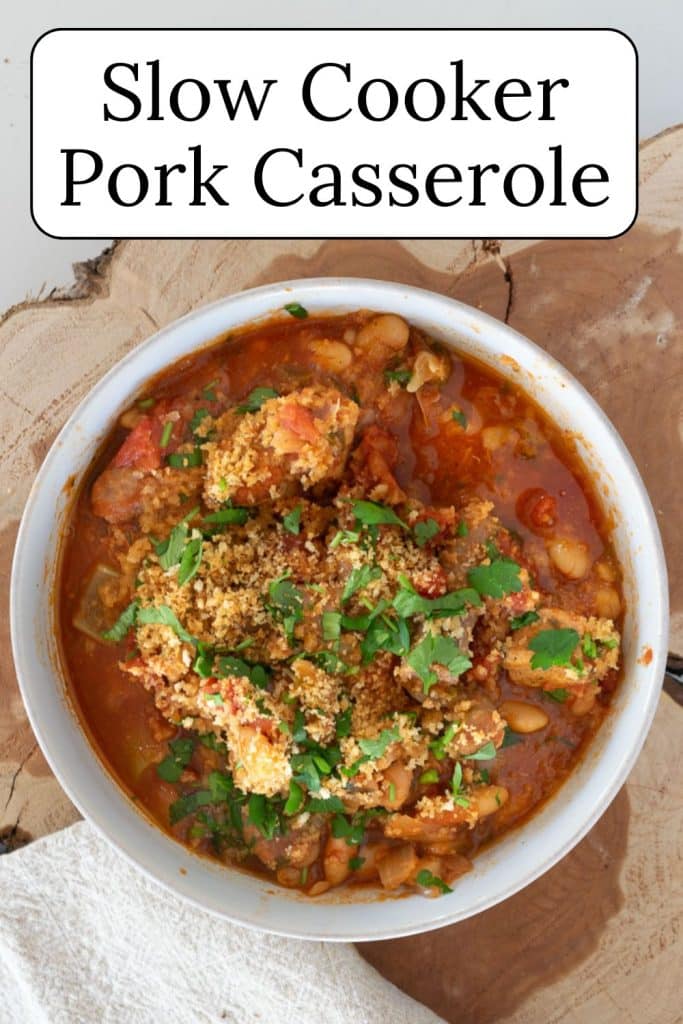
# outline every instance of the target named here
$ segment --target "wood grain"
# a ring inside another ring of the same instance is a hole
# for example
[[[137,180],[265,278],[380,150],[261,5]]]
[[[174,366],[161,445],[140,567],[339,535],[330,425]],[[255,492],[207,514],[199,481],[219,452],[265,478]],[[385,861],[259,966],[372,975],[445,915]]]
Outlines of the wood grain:
[[[12,308],[0,320],[0,636],[6,655],[0,662],[0,835],[10,844],[56,830],[73,820],[77,814],[50,774],[26,721],[8,652],[8,587],[12,548],[21,511],[35,473],[58,430],[76,404],[111,365],[151,333],[194,308],[247,287],[288,278],[333,275],[366,276],[413,284],[456,297],[510,323],[557,357],[587,386],[625,438],[650,491],[663,534],[671,576],[672,649],[683,655],[683,576],[678,572],[683,541],[681,498],[683,427],[680,398],[683,369],[683,128],[674,129],[644,145],[641,155],[640,215],[636,226],[624,237],[609,241],[479,242],[126,241],[78,271],[73,290]],[[510,1021],[612,1024],[632,1020],[671,1024],[678,1019],[675,962],[682,956],[678,927],[682,909],[680,856],[683,813],[673,770],[680,767],[681,713],[665,695],[644,752],[625,789],[583,843],[552,871],[521,894],[476,919],[432,935],[364,948],[364,954],[400,985],[458,1024]]]

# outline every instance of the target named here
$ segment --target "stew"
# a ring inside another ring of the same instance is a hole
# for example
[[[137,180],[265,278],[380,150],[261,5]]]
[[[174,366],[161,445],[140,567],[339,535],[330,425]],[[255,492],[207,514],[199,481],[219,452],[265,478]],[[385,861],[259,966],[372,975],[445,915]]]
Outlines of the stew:
[[[157,825],[197,851],[315,896],[341,884],[415,889],[428,896],[448,892],[481,846],[529,816],[570,774],[605,715],[618,680],[622,588],[607,521],[572,443],[518,386],[476,361],[445,348],[396,315],[365,312],[316,318],[294,301],[280,316],[233,333],[160,374],[120,418],[78,492],[63,543],[59,597],[62,648],[70,690],[92,740],[120,782]]]

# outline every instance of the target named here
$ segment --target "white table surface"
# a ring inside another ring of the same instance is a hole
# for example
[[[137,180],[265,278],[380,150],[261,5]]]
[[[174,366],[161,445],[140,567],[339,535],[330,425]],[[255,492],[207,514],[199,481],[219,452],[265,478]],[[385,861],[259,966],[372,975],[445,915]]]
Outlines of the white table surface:
[[[0,18],[0,309],[72,281],[71,263],[98,255],[105,243],[100,241],[56,240],[44,236],[31,221],[29,210],[29,54],[38,36],[52,27],[219,26],[288,26],[352,27],[391,25],[438,27],[615,27],[630,35],[640,52],[640,134],[643,139],[683,120],[683,0],[573,0],[572,4],[534,0],[483,0],[476,4],[455,0],[347,0],[253,0],[247,5],[230,0],[166,0],[163,4],[149,0],[118,0],[117,5],[94,5],[84,0],[31,0],[20,3],[3,0]]]

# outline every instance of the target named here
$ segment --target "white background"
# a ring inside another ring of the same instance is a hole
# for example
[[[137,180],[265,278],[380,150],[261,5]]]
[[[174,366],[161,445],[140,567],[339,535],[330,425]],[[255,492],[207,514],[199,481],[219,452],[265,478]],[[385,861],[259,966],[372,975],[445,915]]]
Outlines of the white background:
[[[28,196],[28,64],[31,45],[47,29],[60,26],[182,26],[190,24],[205,26],[303,25],[336,26],[388,25],[461,26],[591,26],[620,28],[632,37],[640,53],[640,132],[642,139],[683,120],[683,63],[680,50],[683,33],[683,4],[678,0],[581,0],[550,3],[546,0],[482,0],[477,5],[459,0],[359,0],[288,0],[252,0],[246,5],[240,0],[166,0],[163,4],[149,0],[120,0],[113,6],[95,5],[85,0],[33,0],[20,4],[5,2],[0,13],[0,276],[0,309],[56,285],[68,285],[72,279],[70,263],[98,254],[103,242],[54,241],[42,235],[30,220]]]
[[[636,57],[629,39],[614,31],[347,31],[75,31],[61,30],[42,37],[33,55],[33,212],[38,225],[53,236],[198,237],[611,237],[628,230],[636,212]],[[215,80],[225,80],[234,104],[242,83],[249,84],[261,112],[256,119],[243,101],[231,121]],[[74,170],[74,203],[67,207],[66,148],[81,151]],[[204,191],[200,205],[190,205],[199,183],[216,170],[215,187],[225,206]],[[111,65],[115,86],[133,92],[142,108],[136,117],[132,100],[106,85],[102,76]],[[270,151],[262,180],[272,205],[258,195],[254,180],[255,168]],[[326,121],[312,115],[303,104],[303,82],[314,71],[310,100]],[[583,205],[573,196],[572,181],[586,167]],[[150,60],[158,67],[159,113],[152,115],[153,75]],[[351,178],[354,167],[362,168],[363,180],[381,189],[381,199]],[[504,82],[508,95],[501,118],[493,103]],[[436,170],[435,203],[427,197],[424,181]],[[390,180],[391,167],[418,192],[418,196]],[[158,166],[175,169],[165,183],[164,206]],[[122,203],[116,203],[106,187],[112,173]],[[168,100],[179,83],[178,113],[175,117]],[[555,182],[555,155],[562,153],[561,182]],[[356,101],[368,83],[367,114]],[[191,167],[200,146],[202,168],[195,177]],[[507,179],[518,204],[508,201],[502,187]],[[463,90],[457,90],[455,61],[460,63]],[[307,199],[312,189],[325,205],[315,206]],[[607,181],[596,180],[596,167],[605,168]],[[339,196],[330,173],[339,168]],[[403,104],[412,91],[413,117]],[[473,89],[475,108],[463,103]],[[488,168],[480,179],[470,168]],[[105,108],[113,117],[133,120],[104,120]],[[522,80],[529,96],[519,95]]]

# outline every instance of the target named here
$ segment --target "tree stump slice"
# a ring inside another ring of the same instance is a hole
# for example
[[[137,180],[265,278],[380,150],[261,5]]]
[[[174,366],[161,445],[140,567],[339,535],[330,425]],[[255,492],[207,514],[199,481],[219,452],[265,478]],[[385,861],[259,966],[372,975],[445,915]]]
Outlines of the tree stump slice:
[[[230,241],[129,241],[117,243],[97,260],[77,267],[74,288],[12,308],[0,320],[0,532],[0,636],[6,655],[0,664],[0,841],[10,848],[68,825],[79,816],[51,774],[27,723],[9,656],[8,594],[11,559],[19,518],[33,478],[56,433],[77,403],[118,359],[153,332],[196,307],[251,286],[296,277],[344,275],[385,279],[421,286],[459,299],[510,323],[563,362],[605,409],[628,445],[649,490],[660,523],[671,576],[671,651],[683,657],[683,578],[677,573],[683,542],[680,483],[683,478],[681,392],[683,373],[683,127],[677,127],[642,145],[639,219],[625,237],[604,241]],[[683,943],[678,934],[683,903],[681,862],[683,814],[675,779],[681,768],[681,712],[671,698],[663,694],[653,730],[626,786],[585,840],[547,875],[502,905],[461,924],[428,935],[361,947],[364,955],[398,985],[457,1024],[512,1022],[531,1024],[618,1024],[632,1020],[670,1024],[682,1020],[677,989]]]

